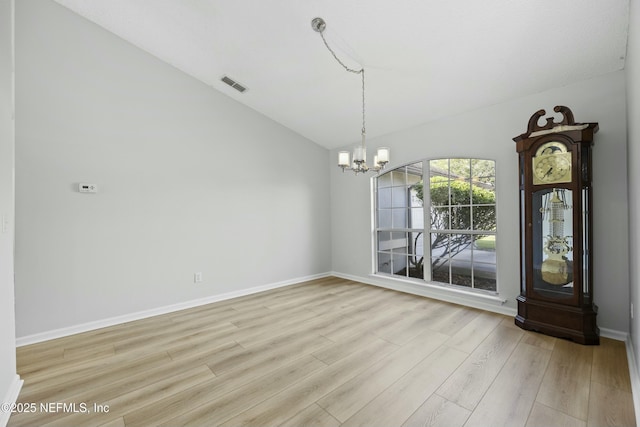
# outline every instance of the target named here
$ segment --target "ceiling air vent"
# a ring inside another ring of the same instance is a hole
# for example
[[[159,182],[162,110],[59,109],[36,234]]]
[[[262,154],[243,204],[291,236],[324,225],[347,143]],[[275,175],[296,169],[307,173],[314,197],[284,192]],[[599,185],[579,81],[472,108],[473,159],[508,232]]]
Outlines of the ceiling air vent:
[[[221,80],[223,82],[242,93],[242,92],[246,91],[246,88],[227,76],[223,76]]]

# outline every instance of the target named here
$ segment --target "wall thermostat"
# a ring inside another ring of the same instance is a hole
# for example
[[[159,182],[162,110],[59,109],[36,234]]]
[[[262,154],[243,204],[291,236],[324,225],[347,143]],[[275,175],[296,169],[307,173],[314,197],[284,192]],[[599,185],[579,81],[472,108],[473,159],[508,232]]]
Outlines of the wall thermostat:
[[[80,193],[97,193],[98,188],[96,184],[80,183],[79,185],[78,183]]]

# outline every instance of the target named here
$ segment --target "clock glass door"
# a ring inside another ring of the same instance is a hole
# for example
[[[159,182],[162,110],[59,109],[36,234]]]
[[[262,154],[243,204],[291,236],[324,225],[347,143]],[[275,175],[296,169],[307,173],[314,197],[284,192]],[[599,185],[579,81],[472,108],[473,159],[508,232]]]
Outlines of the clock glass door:
[[[574,260],[573,251],[573,195],[571,190],[562,188],[546,188],[533,193],[532,209],[533,278],[533,291],[540,296],[552,299],[563,299],[570,298],[574,295],[573,272],[573,264]]]

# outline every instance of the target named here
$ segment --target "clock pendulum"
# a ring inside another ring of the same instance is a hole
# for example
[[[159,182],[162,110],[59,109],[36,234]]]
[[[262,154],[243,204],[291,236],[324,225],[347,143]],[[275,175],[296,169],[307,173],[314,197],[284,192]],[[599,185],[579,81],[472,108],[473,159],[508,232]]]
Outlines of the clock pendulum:
[[[543,218],[547,220],[548,233],[545,237],[545,242],[543,248],[543,252],[548,256],[543,261],[541,265],[541,275],[543,280],[552,285],[558,285],[563,286],[568,284],[572,286],[571,265],[566,255],[573,250],[569,243],[570,236],[564,236],[564,211],[569,209],[565,200],[561,199],[560,195],[564,196],[564,189],[554,189],[552,192],[545,195],[546,199],[544,205],[549,207],[540,208]]]

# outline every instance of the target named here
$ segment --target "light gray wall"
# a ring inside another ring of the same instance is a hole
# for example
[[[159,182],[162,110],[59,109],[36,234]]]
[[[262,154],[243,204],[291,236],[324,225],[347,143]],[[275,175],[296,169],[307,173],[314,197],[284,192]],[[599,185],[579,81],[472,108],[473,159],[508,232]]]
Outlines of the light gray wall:
[[[330,271],[330,244],[328,151],[149,55],[49,0],[20,0],[16,6],[16,193],[17,225],[16,262],[16,318],[18,338],[34,334],[220,294],[302,278]],[[79,182],[94,183],[100,188],[98,194],[79,194],[76,187]],[[193,284],[194,272],[203,272],[204,283]]]
[[[422,158],[453,157],[476,157],[496,160],[498,238],[497,242],[498,282],[500,296],[507,300],[504,306],[494,306],[499,311],[516,309],[515,297],[519,294],[519,249],[517,156],[512,138],[526,131],[528,118],[541,107],[551,114],[555,105],[564,105],[571,108],[578,122],[599,122],[600,130],[596,137],[594,152],[594,286],[595,300],[599,308],[598,321],[599,327],[624,332],[628,332],[627,305],[629,294],[629,263],[626,251],[628,239],[628,227],[626,155],[625,74],[621,71],[560,88],[433,122],[414,128],[369,140],[368,147],[372,150],[379,145],[391,147],[391,168]],[[370,179],[361,176],[353,177],[351,173],[342,173],[335,165],[331,174],[332,210],[332,258],[334,271],[389,286],[391,281],[368,276],[372,272],[371,251],[371,216]],[[405,289],[429,295],[438,294],[415,286],[403,285]],[[460,301],[478,306],[483,301],[463,297]],[[331,160],[335,163],[338,150],[333,150]],[[368,125],[373,130],[374,122]]]
[[[14,294],[13,272],[14,198],[13,172],[14,162],[14,136],[12,74],[13,67],[12,48],[12,0],[0,0],[0,403],[4,402],[16,378],[15,339]],[[4,233],[2,227],[2,216],[7,221]],[[4,415],[0,413],[0,425]]]
[[[625,65],[627,89],[628,144],[628,162],[629,172],[628,176],[629,188],[629,230],[630,248],[629,252],[630,264],[630,285],[631,301],[634,305],[634,317],[631,321],[631,338],[637,363],[640,363],[640,262],[640,202],[640,70],[640,11],[640,4],[636,0],[630,2],[630,25],[628,39],[627,55]]]

